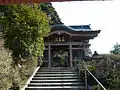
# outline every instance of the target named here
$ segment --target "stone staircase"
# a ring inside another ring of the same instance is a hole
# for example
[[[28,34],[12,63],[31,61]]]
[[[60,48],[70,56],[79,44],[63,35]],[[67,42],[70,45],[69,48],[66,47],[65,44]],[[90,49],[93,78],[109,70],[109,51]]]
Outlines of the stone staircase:
[[[50,68],[46,67],[41,67],[43,68],[38,69],[38,71],[37,71],[32,79],[25,90],[85,90],[85,85],[83,80],[79,77],[78,73],[74,68],[62,67],[54,67]]]

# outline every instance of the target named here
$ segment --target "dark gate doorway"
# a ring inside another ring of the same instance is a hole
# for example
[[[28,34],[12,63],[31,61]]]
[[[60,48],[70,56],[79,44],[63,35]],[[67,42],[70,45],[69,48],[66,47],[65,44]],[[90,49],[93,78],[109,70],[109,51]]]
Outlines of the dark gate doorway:
[[[61,46],[63,47],[58,46],[56,47],[52,47],[52,48],[51,52],[52,50],[51,56],[51,60],[52,62],[51,63],[52,67],[69,67],[70,66],[69,63],[69,51],[68,46]]]

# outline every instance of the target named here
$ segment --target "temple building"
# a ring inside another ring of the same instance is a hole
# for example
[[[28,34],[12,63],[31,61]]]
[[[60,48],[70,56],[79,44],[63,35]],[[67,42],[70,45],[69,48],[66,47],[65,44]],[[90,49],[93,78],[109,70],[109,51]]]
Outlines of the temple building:
[[[100,30],[91,30],[91,29],[90,25],[86,25],[72,26],[67,26],[63,24],[57,24],[59,25],[55,25],[51,26],[51,31],[48,35],[48,36],[44,38],[45,45],[43,65],[47,67],[73,67],[75,61],[74,61],[76,57],[78,58],[82,58],[86,57],[90,49],[89,50],[90,43],[89,45],[89,40],[94,38],[97,37],[100,32]]]

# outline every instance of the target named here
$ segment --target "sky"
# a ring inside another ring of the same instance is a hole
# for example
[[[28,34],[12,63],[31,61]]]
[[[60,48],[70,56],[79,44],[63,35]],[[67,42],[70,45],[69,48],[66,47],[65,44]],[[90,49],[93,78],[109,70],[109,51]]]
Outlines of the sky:
[[[120,44],[120,0],[115,0],[111,1],[86,1],[64,2],[56,2],[52,3],[62,21],[65,25],[86,25],[91,24],[92,31],[93,30],[101,30],[100,34],[95,38],[92,40],[90,40],[90,44],[91,44],[90,48],[92,52],[96,51],[100,54],[106,54],[110,52],[110,50],[112,50],[114,45],[117,43]]]

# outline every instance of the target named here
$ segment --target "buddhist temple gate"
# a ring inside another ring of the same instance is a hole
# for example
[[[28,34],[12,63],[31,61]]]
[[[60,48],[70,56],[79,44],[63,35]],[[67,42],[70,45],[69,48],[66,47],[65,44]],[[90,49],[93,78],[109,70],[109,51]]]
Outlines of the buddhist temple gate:
[[[89,40],[95,38],[93,37],[97,37],[97,36],[100,32],[100,30],[96,30],[96,31],[91,30],[90,25],[71,26],[66,26],[62,24],[54,25],[51,27],[51,31],[48,36],[44,38],[45,43],[44,58],[44,64],[43,64],[44,66],[53,67],[58,67],[56,66],[61,67],[59,66],[66,67],[73,67],[74,65],[74,58],[77,57],[81,58],[86,56],[85,54],[89,49],[90,43],[89,45]]]

